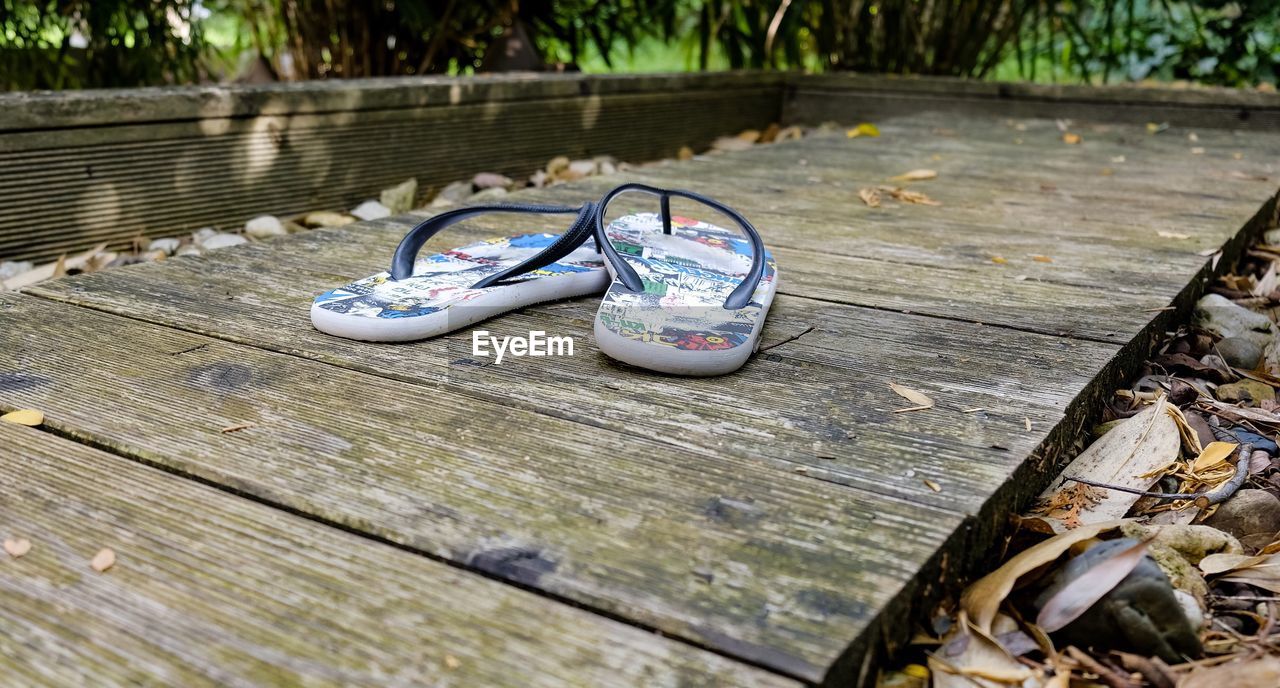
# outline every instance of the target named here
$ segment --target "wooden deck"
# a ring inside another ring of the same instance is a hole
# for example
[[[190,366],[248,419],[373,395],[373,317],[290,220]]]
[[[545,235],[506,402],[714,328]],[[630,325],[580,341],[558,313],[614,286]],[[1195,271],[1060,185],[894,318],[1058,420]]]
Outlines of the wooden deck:
[[[1280,133],[1176,129],[1150,136],[1141,124],[1073,124],[1085,142],[1067,146],[1053,121],[919,113],[878,121],[882,137],[848,139],[839,131],[728,155],[634,170],[624,179],[696,189],[732,204],[755,222],[780,263],[780,292],[765,330],[765,345],[808,332],[762,353],[734,376],[706,380],[663,377],[615,365],[591,346],[592,298],[531,308],[487,323],[497,335],[541,330],[577,338],[576,356],[475,365],[467,332],[412,345],[361,345],[312,330],[307,310],[313,294],[382,268],[413,216],[293,236],[289,239],[46,283],[19,295],[0,295],[0,408],[36,407],[48,415],[42,430],[0,426],[0,527],[36,543],[26,558],[0,560],[0,669],[13,676],[122,682],[146,677],[170,684],[725,685],[848,684],[865,678],[886,648],[909,634],[913,615],[980,563],[1011,509],[1040,489],[1098,410],[1097,401],[1144,354],[1152,336],[1183,315],[1210,270],[1204,252],[1225,246],[1228,260],[1250,235],[1275,224]],[[943,204],[863,206],[856,191],[916,167],[936,169],[938,179],[913,185]],[[624,180],[622,175],[522,194],[538,200],[579,203]],[[932,410],[905,413],[889,382],[922,390],[939,402]],[[434,240],[437,247],[506,230],[493,221]],[[102,545],[116,549],[120,563],[103,575],[89,570],[88,560]]]

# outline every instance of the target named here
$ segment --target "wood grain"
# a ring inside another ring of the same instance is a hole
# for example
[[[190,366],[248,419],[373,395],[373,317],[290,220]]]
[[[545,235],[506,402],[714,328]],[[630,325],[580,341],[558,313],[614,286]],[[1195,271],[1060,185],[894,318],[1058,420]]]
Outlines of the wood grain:
[[[164,236],[212,225],[234,230],[250,217],[267,212],[283,216],[320,208],[348,208],[410,177],[417,177],[424,192],[483,170],[526,176],[555,156],[613,155],[620,159],[641,160],[673,155],[681,145],[704,146],[715,136],[776,121],[780,104],[775,78],[708,83],[705,79],[636,81],[628,88],[598,88],[591,76],[570,81],[553,81],[544,89],[528,87],[486,101],[473,97],[450,99],[445,87],[427,107],[363,103],[360,89],[321,94],[336,110],[327,111],[307,98],[318,94],[287,89],[257,108],[270,114],[232,117],[192,114],[182,92],[172,94],[174,108],[187,112],[187,118],[161,115],[154,93],[136,100],[155,120],[53,128],[49,124],[0,134],[0,257],[46,259],[105,241],[123,247],[134,235]],[[0,113],[20,112],[29,99],[0,98]],[[127,113],[130,108],[121,93],[102,96]],[[84,112],[80,106],[66,105],[65,119],[76,120]],[[691,106],[707,115],[693,122],[686,116]],[[373,94],[383,96],[381,84],[372,85]]]
[[[0,297],[0,379],[4,380],[3,406],[40,408],[48,427],[66,436],[430,554],[627,619],[799,678],[841,680],[853,667],[832,668],[842,654],[860,658],[878,642],[881,620],[905,611],[915,587],[914,576],[966,519],[962,514],[851,489],[780,466],[767,451],[752,457],[702,452],[437,389],[429,389],[29,297]],[[865,461],[875,462],[898,450],[867,444]],[[634,399],[643,405],[644,387],[637,384]],[[223,428],[247,424],[252,427],[225,434]],[[30,327],[39,322],[60,323],[54,328]]]
[[[384,377],[455,390],[473,396],[706,452],[761,457],[761,441],[769,442],[767,456],[825,479],[971,514],[981,505],[992,480],[1001,480],[1062,418],[1071,399],[1116,351],[1111,345],[1010,331],[991,343],[983,326],[958,322],[939,330],[929,318],[862,309],[799,297],[779,297],[763,334],[766,343],[813,327],[813,331],[756,359],[734,376],[707,380],[679,379],[623,368],[598,352],[589,336],[596,304],[592,299],[535,307],[485,323],[484,328],[501,337],[538,329],[577,339],[575,356],[510,360],[497,367],[472,358],[469,330],[426,342],[391,347],[333,338],[311,328],[307,306],[312,296],[336,283],[332,271],[354,263],[376,270],[375,255],[389,255],[390,249],[369,250],[374,228],[356,244],[337,232],[310,233],[276,245],[133,269],[105,272],[39,287],[33,293],[233,341],[298,355]],[[900,402],[887,383],[914,385],[936,395],[942,408],[928,414],[895,414]],[[945,488],[937,493],[921,481],[925,475]],[[1038,430],[1027,434],[1023,418],[1031,418]],[[394,242],[401,230],[377,233]]]
[[[655,685],[785,686],[794,683],[707,652],[408,553],[302,519],[34,429],[0,423],[4,470],[0,472],[0,532],[33,541],[31,552],[19,559],[0,555],[0,668],[9,684],[240,686],[263,685],[437,685],[478,686]],[[89,558],[103,546],[116,552],[116,565],[101,574],[90,569]]]
[[[540,305],[483,324],[496,335],[545,330],[578,336],[577,356],[490,364],[472,357],[467,332],[410,345],[373,345],[332,338],[310,329],[307,312],[314,294],[384,268],[393,247],[423,213],[38,285],[26,296],[0,297],[0,406],[41,408],[58,434],[462,566],[796,678],[835,685],[863,682],[880,649],[904,637],[907,619],[982,557],[1010,510],[1035,494],[1069,452],[1105,393],[1132,368],[1174,316],[1164,307],[1187,308],[1210,271],[1203,250],[1226,246],[1229,261],[1245,239],[1274,221],[1272,156],[1280,137],[1253,134],[1241,159],[1234,158],[1243,140],[1227,130],[1200,133],[1206,155],[1192,155],[1185,131],[1152,137],[1140,126],[1081,122],[1085,144],[1065,146],[1053,121],[947,117],[926,112],[893,116],[877,140],[849,140],[837,129],[792,142],[517,194],[514,198],[580,204],[625,179],[696,188],[736,206],[757,223],[779,262],[782,287],[764,334],[765,345],[807,332],[755,357],[740,373],[711,381],[664,377],[614,364],[590,345],[594,300]],[[915,186],[944,205],[865,208],[856,189],[921,166],[938,169],[938,179]],[[512,231],[502,220],[484,219],[438,237],[427,251]],[[939,402],[930,412],[903,413],[889,382],[921,390]],[[553,219],[519,227],[558,232]]]

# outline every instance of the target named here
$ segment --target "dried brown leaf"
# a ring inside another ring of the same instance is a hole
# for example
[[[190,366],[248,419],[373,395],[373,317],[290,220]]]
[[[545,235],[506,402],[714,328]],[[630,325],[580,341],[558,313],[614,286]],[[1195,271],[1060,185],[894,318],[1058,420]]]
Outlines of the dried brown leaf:
[[[1036,625],[1045,631],[1051,633],[1061,629],[1072,622],[1114,588],[1135,569],[1147,552],[1149,542],[1142,541],[1120,551],[1089,568],[1047,600],[1037,616]]]
[[[889,178],[889,181],[901,183],[929,180],[935,178],[939,175],[935,170],[927,169],[915,169],[899,175]]]
[[[21,409],[0,415],[0,422],[3,422],[34,427],[41,425],[44,421],[44,415],[40,410],[26,409]]]
[[[889,192],[891,197],[901,202],[915,204],[935,206],[940,206],[941,203],[932,199],[923,193],[911,191],[901,188],[896,188]]]
[[[868,206],[873,208],[877,208],[881,206],[881,193],[878,189],[870,188],[861,188],[858,193],[860,199]]]
[[[890,382],[889,386],[895,393],[916,405],[914,406],[895,410],[892,412],[897,413],[930,409],[935,405],[934,400],[922,393],[916,390]]]
[[[961,606],[968,614],[978,628],[990,634],[992,625],[1001,604],[1013,589],[1019,578],[1043,565],[1055,560],[1073,545],[1117,528],[1122,521],[1089,524],[1045,540],[1016,555],[995,571],[977,581],[964,591],[961,597]]]
[[[1082,138],[1080,135],[1070,132],[1064,132],[1062,138],[1065,144],[1076,145],[1082,142]]]

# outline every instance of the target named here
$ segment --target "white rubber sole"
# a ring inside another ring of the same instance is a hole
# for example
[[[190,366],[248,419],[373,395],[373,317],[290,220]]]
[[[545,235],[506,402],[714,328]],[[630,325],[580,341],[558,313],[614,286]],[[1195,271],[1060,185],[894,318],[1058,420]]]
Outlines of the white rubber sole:
[[[719,376],[734,372],[741,368],[759,348],[760,338],[767,315],[776,294],[778,276],[776,270],[773,279],[773,287],[760,299],[761,311],[746,342],[730,349],[720,350],[690,350],[658,345],[626,337],[608,329],[597,316],[594,322],[594,335],[597,346],[603,353],[619,361],[658,372],[682,376],[705,377]],[[616,272],[612,264],[606,261],[605,266],[611,278],[616,279]]]
[[[509,311],[539,303],[583,296],[602,292],[611,280],[603,269],[523,280],[519,283],[488,288],[483,294],[433,313],[404,318],[379,318],[346,314],[328,310],[313,302],[310,312],[313,326],[324,333],[349,339],[373,342],[408,342],[435,337],[466,327]]]

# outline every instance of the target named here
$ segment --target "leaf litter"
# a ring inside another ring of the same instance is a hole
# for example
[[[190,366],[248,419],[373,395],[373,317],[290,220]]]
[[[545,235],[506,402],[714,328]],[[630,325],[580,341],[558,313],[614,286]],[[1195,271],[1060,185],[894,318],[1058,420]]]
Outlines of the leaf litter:
[[[1134,379],[1106,399],[1099,421],[1077,440],[1075,456],[1026,513],[1013,516],[1003,555],[992,571],[940,603],[928,625],[898,657],[899,665],[880,672],[879,686],[1067,688],[1103,684],[1116,688],[1207,688],[1280,686],[1280,450],[1280,325],[1280,228],[1273,227],[1235,266],[1219,266],[1219,250],[1200,251],[1220,273],[1196,307],[1191,321],[1166,334]],[[1108,632],[1118,620],[1159,625],[1163,646],[1133,644]],[[1183,242],[1193,235],[1179,231],[1159,231],[1160,239]],[[1152,607],[1156,598],[1173,600],[1174,607]],[[1070,122],[1059,123],[1065,142]],[[1180,638],[1176,651],[1167,638]]]

